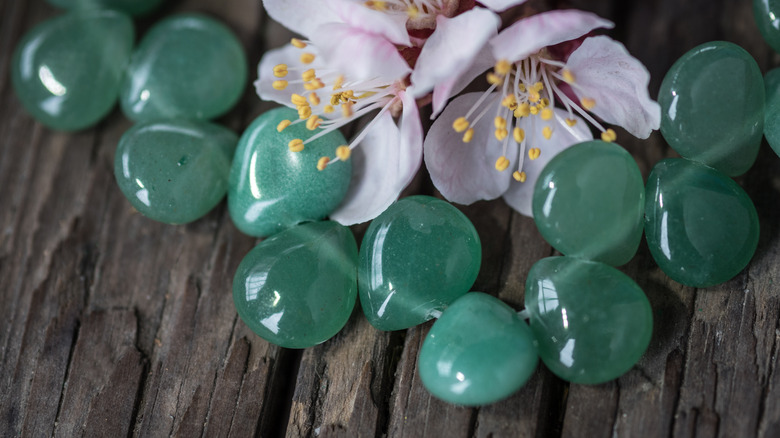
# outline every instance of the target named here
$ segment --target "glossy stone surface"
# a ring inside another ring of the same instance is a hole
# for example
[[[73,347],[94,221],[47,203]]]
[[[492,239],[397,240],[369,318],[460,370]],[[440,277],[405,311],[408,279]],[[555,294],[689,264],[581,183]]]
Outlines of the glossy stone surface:
[[[246,255],[238,267],[233,284],[233,299],[240,318],[252,331],[268,341],[286,348],[306,348],[324,342],[336,334],[346,323],[354,307],[357,295],[356,267],[357,263],[357,245],[350,229],[333,222],[328,221],[303,224],[286,230],[263,241]]]
[[[418,361],[419,374],[423,384],[435,396],[450,403],[471,406],[489,404],[507,397],[519,389],[532,375],[538,363],[538,358],[530,329],[514,310],[498,299],[484,293],[472,292],[459,298],[449,306],[431,328],[420,350]]]
[[[111,9],[120,11],[134,16],[146,14],[159,6],[162,0],[46,0],[51,4],[66,9],[78,10],[89,9]]]
[[[776,68],[766,73],[764,77],[766,96],[765,121],[764,124],[764,135],[767,141],[776,154],[780,155],[780,68]]]
[[[299,117],[295,110],[283,107],[266,112],[257,118],[246,130],[240,139],[230,173],[228,199],[229,211],[234,224],[244,233],[258,237],[270,235],[302,222],[320,220],[336,208],[345,196],[351,176],[351,160],[335,162],[322,171],[317,170],[317,163],[321,156],[334,156],[336,147],[347,143],[339,131],[332,132],[308,144],[299,152],[290,152],[288,142],[295,138],[305,139],[313,135],[302,123],[290,126],[280,133],[276,129],[279,122],[286,119],[294,120]]]
[[[636,253],[642,234],[644,206],[644,183],[639,169],[633,157],[624,149],[616,144],[599,141],[590,141],[572,147],[555,156],[545,167],[536,183],[532,203],[534,220],[541,234],[552,246],[565,255],[574,256],[618,266],[628,262]]]
[[[705,287],[721,283],[730,279],[740,272],[752,258],[758,244],[759,228],[757,212],[751,200],[741,187],[730,178],[712,168],[683,159],[665,159],[656,164],[649,175],[646,190],[646,212],[645,233],[649,248],[657,264],[669,277],[682,284],[697,287]]]
[[[683,55],[668,71],[661,85],[658,101],[662,109],[661,131],[668,144],[684,157],[707,164],[731,176],[739,175],[748,170],[756,159],[763,131],[764,115],[764,86],[762,76],[756,61],[741,47],[729,42],[713,41],[698,46]]]
[[[448,202],[427,196],[414,196],[400,199],[373,220],[365,234],[360,248],[359,275],[359,289],[362,308],[369,322],[379,330],[397,330],[409,328],[422,323],[437,315],[456,299],[469,291],[477,276],[481,263],[481,246],[478,234],[469,219]]]
[[[15,92],[26,109],[40,122],[54,129],[68,131],[83,129],[96,123],[109,113],[116,102],[119,92],[119,84],[130,57],[134,40],[134,28],[130,18],[120,12],[95,10],[62,15],[43,22],[31,30],[21,39],[14,52],[11,67],[11,77]]]
[[[530,315],[530,326],[537,342],[538,352],[545,365],[560,378],[574,383],[595,384],[606,382],[618,377],[633,367],[646,350],[652,335],[652,309],[643,291],[632,279],[616,269],[605,264],[569,257],[551,257],[539,260],[530,270],[526,281],[525,306]]]
[[[159,22],[149,30],[137,47],[122,83],[120,99],[122,110],[129,119],[140,121],[168,118],[210,119],[221,115],[230,110],[242,94],[247,78],[247,63],[242,45],[230,29],[222,23],[206,16],[197,14],[181,14],[169,17]]]
[[[765,40],[775,51],[780,52],[780,0],[753,0],[753,10],[756,23],[760,32]]]

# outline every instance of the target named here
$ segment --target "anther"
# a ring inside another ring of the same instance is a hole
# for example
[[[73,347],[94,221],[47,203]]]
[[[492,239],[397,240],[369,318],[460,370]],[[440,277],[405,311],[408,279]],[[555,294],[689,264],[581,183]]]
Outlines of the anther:
[[[416,6],[412,5],[407,8],[407,13],[409,17],[413,19],[417,17],[419,14],[419,10]]]
[[[501,76],[504,76],[511,72],[511,63],[505,59],[503,59],[498,61],[495,65],[494,69],[495,73]]]
[[[295,93],[294,92],[291,96],[291,101],[294,105],[299,106],[304,106],[308,105],[307,99],[305,97]]]
[[[551,137],[553,133],[553,131],[551,127],[549,126],[545,126],[542,131],[543,136],[547,139],[549,140]]]
[[[340,160],[345,161],[350,158],[351,152],[349,146],[344,145],[340,146],[336,149],[336,155]]]
[[[473,139],[474,133],[474,129],[472,128],[468,128],[470,129],[467,129],[463,136],[462,140],[464,143],[468,143]]]
[[[334,82],[333,89],[334,90],[336,90],[342,87],[343,85],[344,79],[343,75],[339,75]]]
[[[277,126],[277,132],[281,132],[291,124],[291,121],[289,120],[282,120]]]
[[[329,158],[324,156],[319,159],[317,165],[317,169],[321,171],[324,170],[330,161],[330,159]]]
[[[302,140],[297,138],[292,140],[288,143],[288,147],[290,151],[295,152],[299,152],[303,150],[304,149],[304,145]]]
[[[323,88],[325,87],[325,84],[318,78],[316,78],[306,83],[305,82],[304,87],[305,89],[311,91]]]
[[[590,98],[582,98],[580,101],[581,104],[585,109],[590,110],[595,107],[596,103],[594,99]]]
[[[327,114],[333,113],[335,110],[335,108],[331,105],[325,105],[323,108],[323,112]]]
[[[316,78],[316,73],[314,69],[309,69],[305,71],[304,71],[301,76],[304,81],[310,81]]]
[[[300,62],[304,64],[308,64],[312,63],[315,59],[315,54],[311,53],[306,52],[308,53],[303,53],[300,57]]]
[[[503,79],[499,76],[494,73],[490,72],[491,73],[487,73],[486,78],[488,83],[492,85],[499,85],[503,83]]]
[[[453,123],[453,128],[457,133],[463,132],[469,128],[469,123],[466,119],[465,117],[458,117]]]
[[[529,110],[531,115],[537,115],[539,112],[539,106],[535,106],[530,106]]]
[[[292,38],[291,40],[291,44],[295,47],[301,49],[307,47],[307,44],[297,38]]]
[[[514,116],[518,118],[525,117],[529,116],[531,113],[531,106],[526,102],[519,104],[517,108],[514,111]]]
[[[567,69],[563,69],[561,73],[563,80],[568,83],[574,83],[575,81],[575,77],[573,73],[569,70]]]
[[[309,96],[309,100],[311,104],[312,105],[316,106],[320,104],[321,102],[319,97],[316,93],[312,92]]]
[[[500,129],[506,128],[507,122],[504,118],[500,116],[496,116],[494,120],[494,124],[495,128]]]
[[[283,64],[280,64],[275,66],[273,70],[274,74],[274,76],[279,78],[284,77],[288,74],[288,69],[287,65]]]
[[[576,119],[568,118],[564,120],[566,122],[568,126],[572,127],[576,125],[577,121]]]
[[[497,160],[495,164],[495,169],[501,172],[502,172],[507,169],[510,163],[508,159],[504,156],[500,156]]]
[[[539,148],[532,148],[528,150],[528,155],[531,160],[535,160],[535,159],[539,158],[541,152]]]
[[[284,80],[275,80],[277,81],[273,81],[272,86],[274,89],[279,90],[285,90],[288,85],[288,81]]]
[[[316,115],[312,115],[314,116],[309,117],[306,122],[306,128],[309,130],[314,130],[320,126],[322,119],[321,119]]]
[[[600,134],[603,141],[608,142],[614,142],[617,138],[616,134],[614,130],[610,128]]]
[[[526,173],[524,172],[515,171],[513,174],[513,177],[516,181],[521,182],[521,183],[526,181]]]
[[[310,108],[307,104],[306,106],[299,106],[298,109],[299,118],[302,119],[308,119],[312,114],[311,106]]]
[[[495,136],[497,140],[501,141],[505,139],[508,135],[508,130],[504,128],[497,128],[494,133]]]
[[[513,137],[516,143],[521,144],[525,137],[525,133],[524,130],[518,127],[515,127],[513,131]]]
[[[549,120],[553,118],[553,110],[549,108],[544,108],[541,112],[540,117],[544,120]]]
[[[341,100],[341,93],[334,93],[333,95],[332,93],[330,100],[330,104],[334,106],[339,105]]]

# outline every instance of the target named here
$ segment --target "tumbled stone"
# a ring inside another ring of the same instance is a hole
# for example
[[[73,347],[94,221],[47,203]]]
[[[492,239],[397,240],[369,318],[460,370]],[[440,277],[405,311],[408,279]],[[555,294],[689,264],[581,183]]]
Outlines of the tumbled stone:
[[[301,224],[267,238],[247,254],[238,267],[233,283],[233,299],[240,318],[253,332],[270,342],[286,348],[305,348],[319,344],[334,336],[346,323],[354,307],[357,295],[357,245],[350,229],[333,222],[328,221]]]
[[[130,65],[122,82],[120,100],[122,110],[129,119],[140,121],[168,118],[212,119],[230,110],[239,99],[244,89],[247,77],[247,63],[242,45],[232,31],[219,21],[203,15],[190,13],[172,16],[160,21],[147,32],[133,54]]]
[[[21,39],[13,55],[11,74],[14,89],[23,106],[40,122],[54,129],[68,131],[83,129],[100,121],[115,105],[119,92],[120,81],[130,57],[134,40],[134,31],[131,19],[123,13],[106,10],[94,10],[71,13],[53,18],[42,23],[31,30]]]
[[[590,141],[572,147],[555,156],[545,167],[536,183],[532,203],[534,220],[542,236],[555,248],[563,254],[601,262],[616,266],[627,263],[636,253],[642,234],[644,206],[644,183],[638,167],[632,156],[624,149],[616,144],[599,141]]]
[[[66,9],[76,10],[91,9],[111,9],[120,11],[134,16],[143,15],[151,11],[160,5],[163,0],[46,0],[51,4]]]
[[[296,138],[306,139],[313,134],[302,123],[289,126],[281,132],[277,132],[277,124],[284,119],[295,120],[299,117],[296,111],[288,108],[277,108],[261,115],[247,128],[240,139],[230,173],[228,199],[229,212],[235,225],[244,233],[260,237],[270,235],[302,222],[319,220],[325,217],[338,206],[346,194],[351,176],[351,160],[333,162],[320,172],[316,167],[321,156],[332,156],[338,146],[347,143],[338,130],[329,133],[309,143],[299,152],[291,152],[287,143]]]
[[[359,267],[359,291],[362,308],[369,322],[379,330],[397,330],[409,328],[422,323],[437,315],[453,301],[469,291],[477,276],[481,263],[481,246],[479,237],[473,225],[465,215],[449,203],[432,197],[420,195],[404,198],[396,202],[374,219],[365,234],[361,245]]]
[[[766,96],[766,104],[764,126],[764,134],[770,147],[780,156],[780,68],[776,68],[766,73],[764,77]]]
[[[755,21],[760,32],[765,40],[776,52],[780,52],[780,1],[776,0],[753,0],[753,9]]]
[[[180,224],[196,220],[208,213],[225,196],[232,157],[239,137],[224,127],[206,122],[180,120],[169,121],[145,122],[134,126],[121,137],[115,156],[115,176],[120,188],[126,197],[137,210],[149,218],[165,223]]]
[[[697,287],[706,287],[727,281],[740,272],[752,258],[758,244],[759,228],[757,212],[751,200],[741,187],[723,173],[698,163],[683,159],[665,159],[656,164],[649,175],[646,190],[646,208],[645,231],[647,242],[652,255],[658,265],[669,277],[682,284]]]
[[[748,170],[756,159],[763,131],[764,115],[764,86],[761,72],[755,60],[741,47],[729,42],[713,41],[698,46],[683,55],[668,71],[661,85],[658,101],[662,109],[661,131],[668,144],[682,156],[711,166],[730,176],[740,175]]]
[[[526,281],[525,298],[526,311],[530,314],[530,327],[536,340],[540,358],[551,371],[562,379],[575,383],[596,384],[615,379],[630,369],[640,358],[648,346],[652,332],[652,309],[643,291],[632,279],[616,269],[605,264],[569,257],[552,257],[539,260],[530,270]]]

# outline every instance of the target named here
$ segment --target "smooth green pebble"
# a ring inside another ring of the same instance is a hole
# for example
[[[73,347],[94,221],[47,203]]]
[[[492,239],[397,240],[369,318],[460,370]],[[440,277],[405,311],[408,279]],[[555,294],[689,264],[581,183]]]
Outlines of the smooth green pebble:
[[[537,342],[538,352],[542,360],[551,371],[562,379],[575,383],[592,384],[607,382],[620,376],[631,368],[640,358],[649,344],[652,333],[652,308],[642,289],[630,278],[616,269],[605,264],[569,257],[551,257],[539,260],[530,270],[526,282],[525,306],[530,316],[530,327]]]
[[[137,210],[149,218],[165,223],[180,224],[196,220],[208,213],[226,194],[231,161],[238,139],[233,132],[223,127],[208,122],[179,120],[140,123],[129,129],[121,138],[115,156],[115,176],[120,188],[126,197]]]
[[[338,206],[346,194],[351,177],[352,165],[350,160],[333,162],[320,172],[316,167],[321,156],[333,156],[337,147],[347,143],[340,132],[336,130],[306,145],[301,152],[289,151],[288,143],[295,138],[305,139],[313,135],[302,123],[289,126],[280,133],[276,128],[280,120],[298,120],[297,111],[284,107],[264,112],[246,130],[240,139],[230,173],[228,197],[229,212],[234,223],[243,233],[259,237],[271,235],[299,223],[323,219]]]
[[[244,89],[247,77],[247,62],[241,43],[229,28],[215,19],[202,15],[189,13],[171,16],[159,22],[148,31],[133,54],[130,65],[122,82],[120,100],[122,109],[126,116],[135,121],[141,121],[166,118],[212,119],[230,110],[240,97]]]
[[[636,254],[642,233],[644,206],[644,184],[639,168],[631,155],[617,144],[600,141],[590,141],[572,147],[555,156],[545,167],[536,183],[532,203],[534,220],[541,234],[552,246],[565,255],[574,256],[618,266],[626,263]]]
[[[64,9],[80,10],[85,9],[109,9],[118,10],[133,16],[143,15],[151,11],[159,6],[162,0],[46,0],[51,4]]]
[[[481,265],[481,244],[475,228],[468,218],[456,208],[447,202],[432,197],[419,195],[400,199],[372,221],[361,243],[358,274],[360,299],[363,310],[369,322],[379,330],[397,330],[409,328],[427,321],[437,315],[456,299],[469,291],[477,276]]]
[[[780,52],[780,1],[776,0],[753,0],[753,12],[756,23],[759,30],[765,40],[776,52]]]
[[[451,403],[471,406],[489,404],[507,397],[514,393],[530,378],[537,366],[538,358],[533,341],[533,336],[528,326],[513,309],[498,299],[484,293],[472,292],[461,297],[451,304],[434,324],[426,337],[419,354],[419,374],[423,384],[434,396]]]
[[[334,336],[346,323],[354,307],[357,295],[357,245],[350,229],[333,222],[328,221],[302,224],[288,229],[266,239],[248,253],[238,267],[233,284],[233,299],[240,318],[253,332],[272,343],[287,348],[305,348],[319,344]]]
[[[766,96],[766,105],[764,127],[764,134],[770,147],[780,156],[780,68],[776,68],[766,73],[764,77]]]
[[[656,164],[649,175],[646,190],[646,209],[645,232],[650,251],[658,266],[672,279],[688,286],[705,287],[725,282],[740,272],[752,258],[757,246],[759,234],[759,224],[756,210],[751,200],[741,187],[723,173],[698,163],[683,159],[665,159]]]
[[[116,103],[121,79],[130,57],[134,40],[134,28],[130,18],[123,13],[107,10],[95,10],[70,13],[47,20],[33,28],[21,39],[13,55],[11,74],[13,87],[23,106],[40,122],[54,129],[68,131],[83,129],[96,123],[106,116]]]
[[[662,109],[661,133],[671,147],[684,157],[701,162],[717,169],[730,176],[740,175],[751,167],[757,156],[763,132],[765,91],[761,72],[755,60],[741,47],[729,42],[713,41],[698,46],[683,55],[668,71],[659,90],[658,101]]]

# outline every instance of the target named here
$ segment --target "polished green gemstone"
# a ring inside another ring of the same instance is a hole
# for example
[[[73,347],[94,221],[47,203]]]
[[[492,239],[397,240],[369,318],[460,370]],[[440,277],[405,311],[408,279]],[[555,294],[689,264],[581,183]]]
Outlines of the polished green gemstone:
[[[302,222],[320,220],[336,208],[345,196],[351,176],[351,160],[334,162],[321,171],[317,169],[318,160],[324,156],[333,156],[337,147],[347,142],[337,129],[307,144],[301,152],[291,152],[287,144],[294,139],[307,139],[313,134],[301,123],[289,126],[280,133],[276,128],[281,120],[295,120],[299,117],[296,111],[282,107],[264,113],[249,126],[241,137],[231,169],[228,197],[229,211],[235,225],[244,233],[255,236],[267,236]]]
[[[762,76],[756,61],[743,49],[733,43],[716,41],[703,44],[684,54],[668,71],[661,85],[658,100],[662,110],[661,132],[671,147],[684,157],[707,164],[731,176],[739,175],[747,171],[756,159],[763,132],[765,91]]]
[[[146,122],[135,125],[121,137],[115,156],[115,176],[120,188],[126,197],[137,210],[149,218],[165,223],[180,224],[193,221],[207,214],[226,194],[231,161],[238,139],[233,132],[223,127],[206,122],[181,120],[171,121]]]
[[[38,121],[52,128],[67,131],[83,129],[96,123],[106,115],[116,103],[121,79],[130,57],[134,40],[134,31],[131,19],[122,13],[105,10],[94,10],[63,15],[41,23],[26,34],[19,43],[14,52],[11,71],[12,83],[17,95],[24,106]]]
[[[532,203],[534,220],[542,236],[555,248],[563,254],[601,262],[616,266],[626,263],[635,255],[641,238],[644,207],[644,183],[637,164],[629,153],[617,144],[600,141],[590,141],[572,147],[555,156],[545,167],[537,180]]]
[[[430,330],[421,348],[418,361],[419,374],[423,384],[434,396],[451,403],[471,406],[489,404],[507,397],[519,389],[532,375],[538,363],[538,359],[531,330],[515,311],[498,299],[484,293],[472,292],[460,297],[446,309]]]
[[[752,258],[758,244],[759,228],[757,212],[751,200],[741,187],[723,173],[698,163],[683,159],[666,159],[656,164],[649,175],[646,190],[646,207],[645,234],[652,255],[659,266],[669,277],[683,284],[696,287],[706,287],[727,281],[740,272]]]
[[[542,360],[553,373],[565,380],[575,383],[596,384],[615,379],[630,369],[640,358],[649,344],[652,332],[652,308],[642,289],[630,278],[616,269],[605,264],[571,257],[551,257],[539,260],[530,270],[526,281],[525,304],[530,317],[530,326],[537,342],[538,352]]]
[[[346,323],[354,307],[357,295],[357,245],[350,229],[329,221],[302,224],[288,229],[265,240],[248,253],[238,267],[233,284],[233,298],[239,316],[252,331],[270,342],[286,348],[306,348],[324,342],[336,334]]]
[[[765,40],[775,51],[780,52],[780,0],[753,0],[753,7],[754,17],[759,30]]]
[[[452,302],[469,291],[477,276],[481,265],[481,246],[479,237],[473,225],[466,216],[449,203],[429,196],[412,196],[397,201],[371,222],[361,244],[359,268],[359,289],[362,308],[369,322],[379,330],[397,330],[409,328],[422,323],[437,315]]]
[[[78,10],[89,9],[111,9],[120,11],[134,16],[146,14],[156,8],[163,0],[46,0],[51,4],[66,9]]]
[[[132,120],[139,121],[168,118],[210,119],[221,115],[230,110],[242,94],[247,77],[247,63],[242,45],[230,29],[223,24],[207,16],[196,14],[179,14],[161,21],[151,28],[141,41],[133,55],[122,84],[120,99],[122,110]]]
[[[780,155],[780,68],[776,68],[766,73],[764,77],[766,92],[766,104],[764,126],[764,134],[769,144],[776,154]]]

